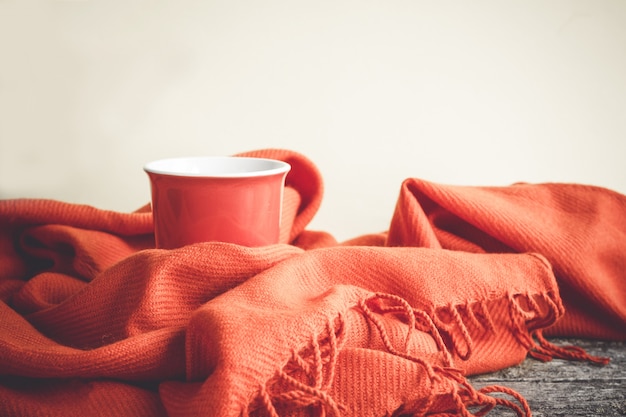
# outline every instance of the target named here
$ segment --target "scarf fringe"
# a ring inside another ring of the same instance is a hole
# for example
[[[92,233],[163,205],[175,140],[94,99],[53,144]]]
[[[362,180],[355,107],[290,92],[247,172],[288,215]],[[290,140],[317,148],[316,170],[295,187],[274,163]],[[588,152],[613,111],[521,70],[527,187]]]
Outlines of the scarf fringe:
[[[564,346],[558,346],[545,339],[541,330],[537,330],[531,334],[538,343],[534,343],[532,348],[529,352],[530,356],[538,360],[545,362],[550,361],[553,359],[561,359],[575,361],[588,362],[599,365],[606,365],[610,362],[610,358],[606,357],[596,356],[591,355],[582,348],[577,346],[570,345]]]
[[[454,383],[455,388],[451,394],[453,401],[456,406],[454,413],[463,417],[484,416],[497,406],[503,406],[512,410],[520,417],[531,417],[532,413],[526,400],[517,392],[509,388],[496,385],[486,387],[476,390],[465,377],[461,370],[453,367],[453,361],[451,353],[444,343],[443,338],[437,325],[443,323],[434,315],[434,319],[423,311],[412,308],[406,300],[391,294],[377,294],[367,300],[361,300],[360,306],[365,315],[376,327],[387,350],[391,353],[421,365],[429,376],[433,387],[437,380],[446,379]],[[421,323],[420,330],[428,332],[434,339],[439,349],[444,355],[444,366],[435,366],[405,352],[399,352],[392,346],[381,321],[375,316],[370,307],[373,301],[378,300],[396,301],[400,307],[386,306],[377,303],[378,313],[396,312],[405,311],[409,325],[405,345],[407,345],[412,331],[416,329],[416,324]],[[453,342],[453,348],[461,358],[470,358],[472,351],[472,339],[459,312],[460,307],[451,305],[447,307],[455,324],[459,326],[466,349],[460,355],[457,343]],[[484,303],[476,303],[481,314],[481,320],[473,313],[473,306],[467,306],[466,311],[472,311],[468,316],[487,330],[494,331],[493,322]],[[401,412],[401,416],[411,416],[420,417],[428,415],[436,399],[433,394],[425,404],[421,403],[418,410],[409,410],[405,408],[396,412]],[[519,405],[509,399],[491,396],[490,393],[500,393],[510,395]],[[471,413],[471,410],[477,408],[479,409]]]
[[[300,351],[292,350],[292,356],[284,367],[276,372],[275,376],[259,389],[253,413],[246,411],[245,416],[256,415],[266,415],[270,417],[279,417],[286,414],[291,415],[299,409],[308,409],[313,411],[312,415],[328,417],[340,417],[345,407],[334,400],[328,393],[334,379],[337,359],[342,346],[345,327],[345,320],[341,314],[334,320],[328,320],[326,328],[324,332],[311,338],[310,346]],[[268,387],[279,387],[278,393]]]
[[[414,416],[419,417],[429,415],[437,399],[434,395],[436,382],[448,381],[454,387],[450,393],[454,408],[443,412],[466,417],[483,417],[497,407],[506,407],[520,417],[531,417],[532,413],[527,401],[519,393],[505,386],[495,385],[474,389],[460,369],[454,367],[452,350],[464,361],[472,355],[473,347],[472,337],[464,322],[464,316],[490,333],[495,331],[493,320],[484,301],[465,306],[448,305],[444,307],[448,321],[440,318],[441,308],[431,314],[414,308],[403,298],[392,294],[378,293],[359,301],[358,306],[365,317],[375,328],[387,352],[417,364],[423,368],[431,384],[432,395],[416,404],[415,409],[409,409],[404,405],[390,415]],[[289,362],[266,384],[260,387],[253,407],[255,412],[246,415],[277,417],[296,414],[305,410],[315,416],[340,417],[347,407],[336,402],[328,393],[334,378],[338,355],[343,343],[345,324],[343,316],[339,315],[335,320],[329,319],[325,330],[311,339],[310,345],[299,351],[293,350]],[[541,326],[563,315],[563,306],[549,294],[509,294],[509,314],[515,336],[528,350],[529,356],[544,361],[556,358],[606,364],[610,359],[589,355],[584,349],[574,346],[558,347],[544,338],[541,330],[528,331],[528,325]],[[434,365],[408,352],[412,333],[417,330],[427,333],[433,338],[438,350],[442,354],[441,365]],[[407,324],[408,330],[402,348],[394,346],[380,317],[390,313],[395,314]],[[461,338],[452,339],[451,346],[446,346],[441,331],[450,336],[450,326],[459,326]]]
[[[547,307],[548,311],[548,316],[555,319],[562,316],[564,312],[562,304],[556,302],[550,294],[538,294],[534,296],[527,294],[523,296],[509,296],[510,313],[511,319],[514,324],[514,332],[519,341],[528,349],[528,355],[543,362],[547,362],[553,359],[560,359],[587,362],[601,365],[605,365],[610,362],[610,358],[590,355],[584,349],[577,346],[566,346],[560,347],[550,342],[544,338],[542,329],[533,330],[529,334],[527,325],[534,320],[537,314],[542,312],[543,308],[540,305],[541,300]]]

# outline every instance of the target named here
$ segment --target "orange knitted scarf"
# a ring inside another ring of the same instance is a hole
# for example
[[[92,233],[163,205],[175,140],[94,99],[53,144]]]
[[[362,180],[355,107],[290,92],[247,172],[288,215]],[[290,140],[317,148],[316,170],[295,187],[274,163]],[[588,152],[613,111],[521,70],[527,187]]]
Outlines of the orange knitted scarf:
[[[48,200],[0,200],[0,416],[15,416],[318,416],[484,415],[497,406],[507,406],[520,415],[531,415],[525,400],[507,387],[472,388],[465,376],[502,369],[522,362],[528,354],[543,361],[555,357],[604,363],[607,359],[591,357],[576,347],[556,347],[543,336],[569,336],[626,340],[626,196],[598,187],[564,184],[519,184],[508,187],[473,187],[445,186],[415,179],[404,181],[388,231],[339,243],[329,234],[305,229],[322,201],[322,179],[316,167],[305,156],[285,150],[263,150],[245,154],[287,160],[293,167],[287,179],[281,244],[256,249],[211,241],[174,250],[153,250],[152,219],[147,207],[131,214]],[[496,390],[509,396],[492,396]]]

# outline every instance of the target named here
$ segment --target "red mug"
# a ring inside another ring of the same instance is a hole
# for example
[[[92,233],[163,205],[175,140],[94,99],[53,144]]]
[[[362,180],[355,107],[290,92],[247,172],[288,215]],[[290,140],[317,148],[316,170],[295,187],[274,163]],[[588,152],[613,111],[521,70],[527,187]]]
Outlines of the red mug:
[[[284,185],[286,176],[291,167],[288,163],[272,159],[229,156],[221,157],[199,157],[166,159],[150,162],[143,167],[150,180],[156,248],[171,249],[198,242],[215,241],[228,242],[246,246],[262,246],[278,243],[279,238]]]

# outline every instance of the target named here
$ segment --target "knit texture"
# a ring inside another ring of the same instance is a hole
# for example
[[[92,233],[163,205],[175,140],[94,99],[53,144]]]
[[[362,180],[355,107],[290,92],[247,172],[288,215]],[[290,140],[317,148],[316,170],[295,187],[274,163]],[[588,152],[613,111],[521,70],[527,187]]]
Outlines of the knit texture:
[[[359,236],[339,244],[330,233],[306,229],[322,202],[323,184],[318,168],[304,156],[287,150],[269,149],[242,154],[285,160],[293,166],[287,177],[280,244],[255,249],[219,242],[200,243],[173,250],[155,250],[149,205],[129,214],[49,200],[0,200],[0,416],[317,416],[484,415],[496,407],[508,407],[519,415],[531,415],[526,401],[514,391],[500,386],[473,389],[465,377],[517,365],[529,355],[541,360],[560,358],[606,363],[607,358],[591,357],[579,348],[554,346],[546,337],[551,335],[626,340],[626,197],[603,188],[571,184],[518,184],[507,187],[458,187],[408,178],[402,185],[388,232]]]

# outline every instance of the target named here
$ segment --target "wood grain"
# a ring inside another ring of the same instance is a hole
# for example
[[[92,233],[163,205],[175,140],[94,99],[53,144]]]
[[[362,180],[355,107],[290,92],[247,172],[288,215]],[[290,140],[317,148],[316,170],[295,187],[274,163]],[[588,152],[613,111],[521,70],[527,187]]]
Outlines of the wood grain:
[[[589,353],[596,356],[608,356],[612,361],[605,366],[582,362],[575,362],[556,359],[545,363],[529,358],[518,366],[509,368],[499,372],[471,377],[470,380],[475,388],[491,385],[502,385],[513,389],[522,395],[528,402],[535,417],[570,416],[626,416],[626,343],[601,341],[556,339],[551,341],[558,345],[574,345],[582,347]],[[488,416],[514,416],[513,411],[503,408],[496,408]]]

